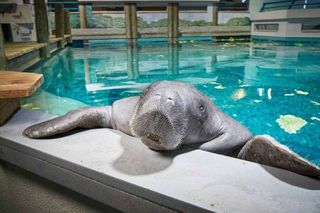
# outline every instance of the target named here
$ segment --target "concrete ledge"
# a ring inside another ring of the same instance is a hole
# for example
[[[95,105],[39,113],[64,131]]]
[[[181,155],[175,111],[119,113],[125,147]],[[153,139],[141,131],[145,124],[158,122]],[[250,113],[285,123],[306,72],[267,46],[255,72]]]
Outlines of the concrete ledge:
[[[221,212],[320,212],[320,181],[305,177],[286,171],[197,150],[182,150],[177,153],[160,153],[149,150],[138,139],[127,136],[117,131],[105,129],[96,129],[79,132],[63,137],[46,140],[32,140],[21,135],[22,130],[31,124],[48,119],[50,116],[39,112],[27,110],[19,110],[7,124],[0,128],[0,158],[18,166],[120,210],[127,212],[171,212],[175,211],[188,212],[206,212],[210,211]]]

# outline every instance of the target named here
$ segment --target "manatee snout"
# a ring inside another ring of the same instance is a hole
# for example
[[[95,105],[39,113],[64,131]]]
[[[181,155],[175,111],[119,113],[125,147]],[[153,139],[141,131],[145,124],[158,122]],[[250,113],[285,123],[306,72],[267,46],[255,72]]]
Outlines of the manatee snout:
[[[181,101],[177,94],[162,94],[160,90],[155,93],[150,92],[143,100],[140,101],[144,103],[140,105],[136,111],[136,113],[131,122],[132,130],[135,135],[140,138],[145,145],[154,150],[163,151],[168,150],[172,150],[178,148],[182,141],[184,134],[185,125],[184,118],[185,118],[184,114],[185,110]]]

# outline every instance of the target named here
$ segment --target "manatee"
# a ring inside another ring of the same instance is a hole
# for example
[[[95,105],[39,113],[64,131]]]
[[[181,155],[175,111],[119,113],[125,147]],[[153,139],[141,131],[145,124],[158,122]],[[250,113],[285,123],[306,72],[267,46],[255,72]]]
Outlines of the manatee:
[[[112,106],[92,107],[87,107],[72,111],[63,116],[59,117],[31,126],[24,130],[24,135],[33,138],[46,138],[67,132],[76,128],[111,128],[125,133],[131,136],[138,137],[149,148],[156,151],[171,151],[176,150],[183,146],[188,146],[192,148],[225,155],[284,169],[297,173],[315,178],[320,178],[320,168],[303,158],[275,140],[272,136],[264,135],[254,136],[250,131],[237,121],[225,114],[207,97],[191,85],[176,81],[159,81],[151,84],[144,90],[141,95],[122,99],[115,101]]]

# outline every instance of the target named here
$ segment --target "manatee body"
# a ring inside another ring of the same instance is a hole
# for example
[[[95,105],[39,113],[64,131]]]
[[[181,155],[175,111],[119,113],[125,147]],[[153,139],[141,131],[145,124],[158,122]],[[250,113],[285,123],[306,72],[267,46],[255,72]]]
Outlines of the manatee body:
[[[67,132],[76,128],[96,128],[100,127],[116,129],[132,136],[140,138],[142,142],[152,150],[162,151],[175,150],[182,146],[189,146],[211,152],[235,157],[289,170],[294,172],[313,177],[320,178],[320,169],[316,166],[294,153],[285,146],[281,145],[270,136],[254,136],[245,127],[235,120],[222,112],[211,100],[191,85],[175,81],[159,81],[152,84],[145,89],[140,96],[125,98],[114,102],[112,106],[96,107],[88,107],[72,111],[63,116],[28,127],[23,133],[30,138],[43,138]]]

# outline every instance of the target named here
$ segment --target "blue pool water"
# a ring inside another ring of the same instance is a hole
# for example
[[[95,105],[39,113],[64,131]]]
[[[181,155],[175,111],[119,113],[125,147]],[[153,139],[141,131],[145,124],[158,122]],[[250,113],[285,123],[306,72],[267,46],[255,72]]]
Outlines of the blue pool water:
[[[51,114],[61,115],[72,109],[88,105],[96,106],[109,105],[116,100],[126,97],[137,95],[149,84],[154,81],[166,79],[183,81],[194,85],[205,94],[226,113],[240,122],[255,134],[270,134],[279,141],[320,166],[320,47],[309,45],[296,44],[292,46],[277,44],[249,43],[225,43],[215,44],[203,42],[197,43],[192,41],[176,46],[169,46],[165,43],[144,44],[137,47],[129,47],[125,45],[96,45],[92,48],[67,48],[45,61],[29,69],[44,74],[45,82],[39,91],[30,98],[24,100],[22,107],[41,110]],[[285,127],[279,125],[279,119],[281,115],[289,115],[295,119]],[[303,124],[293,131],[287,128],[296,125],[301,120]]]

